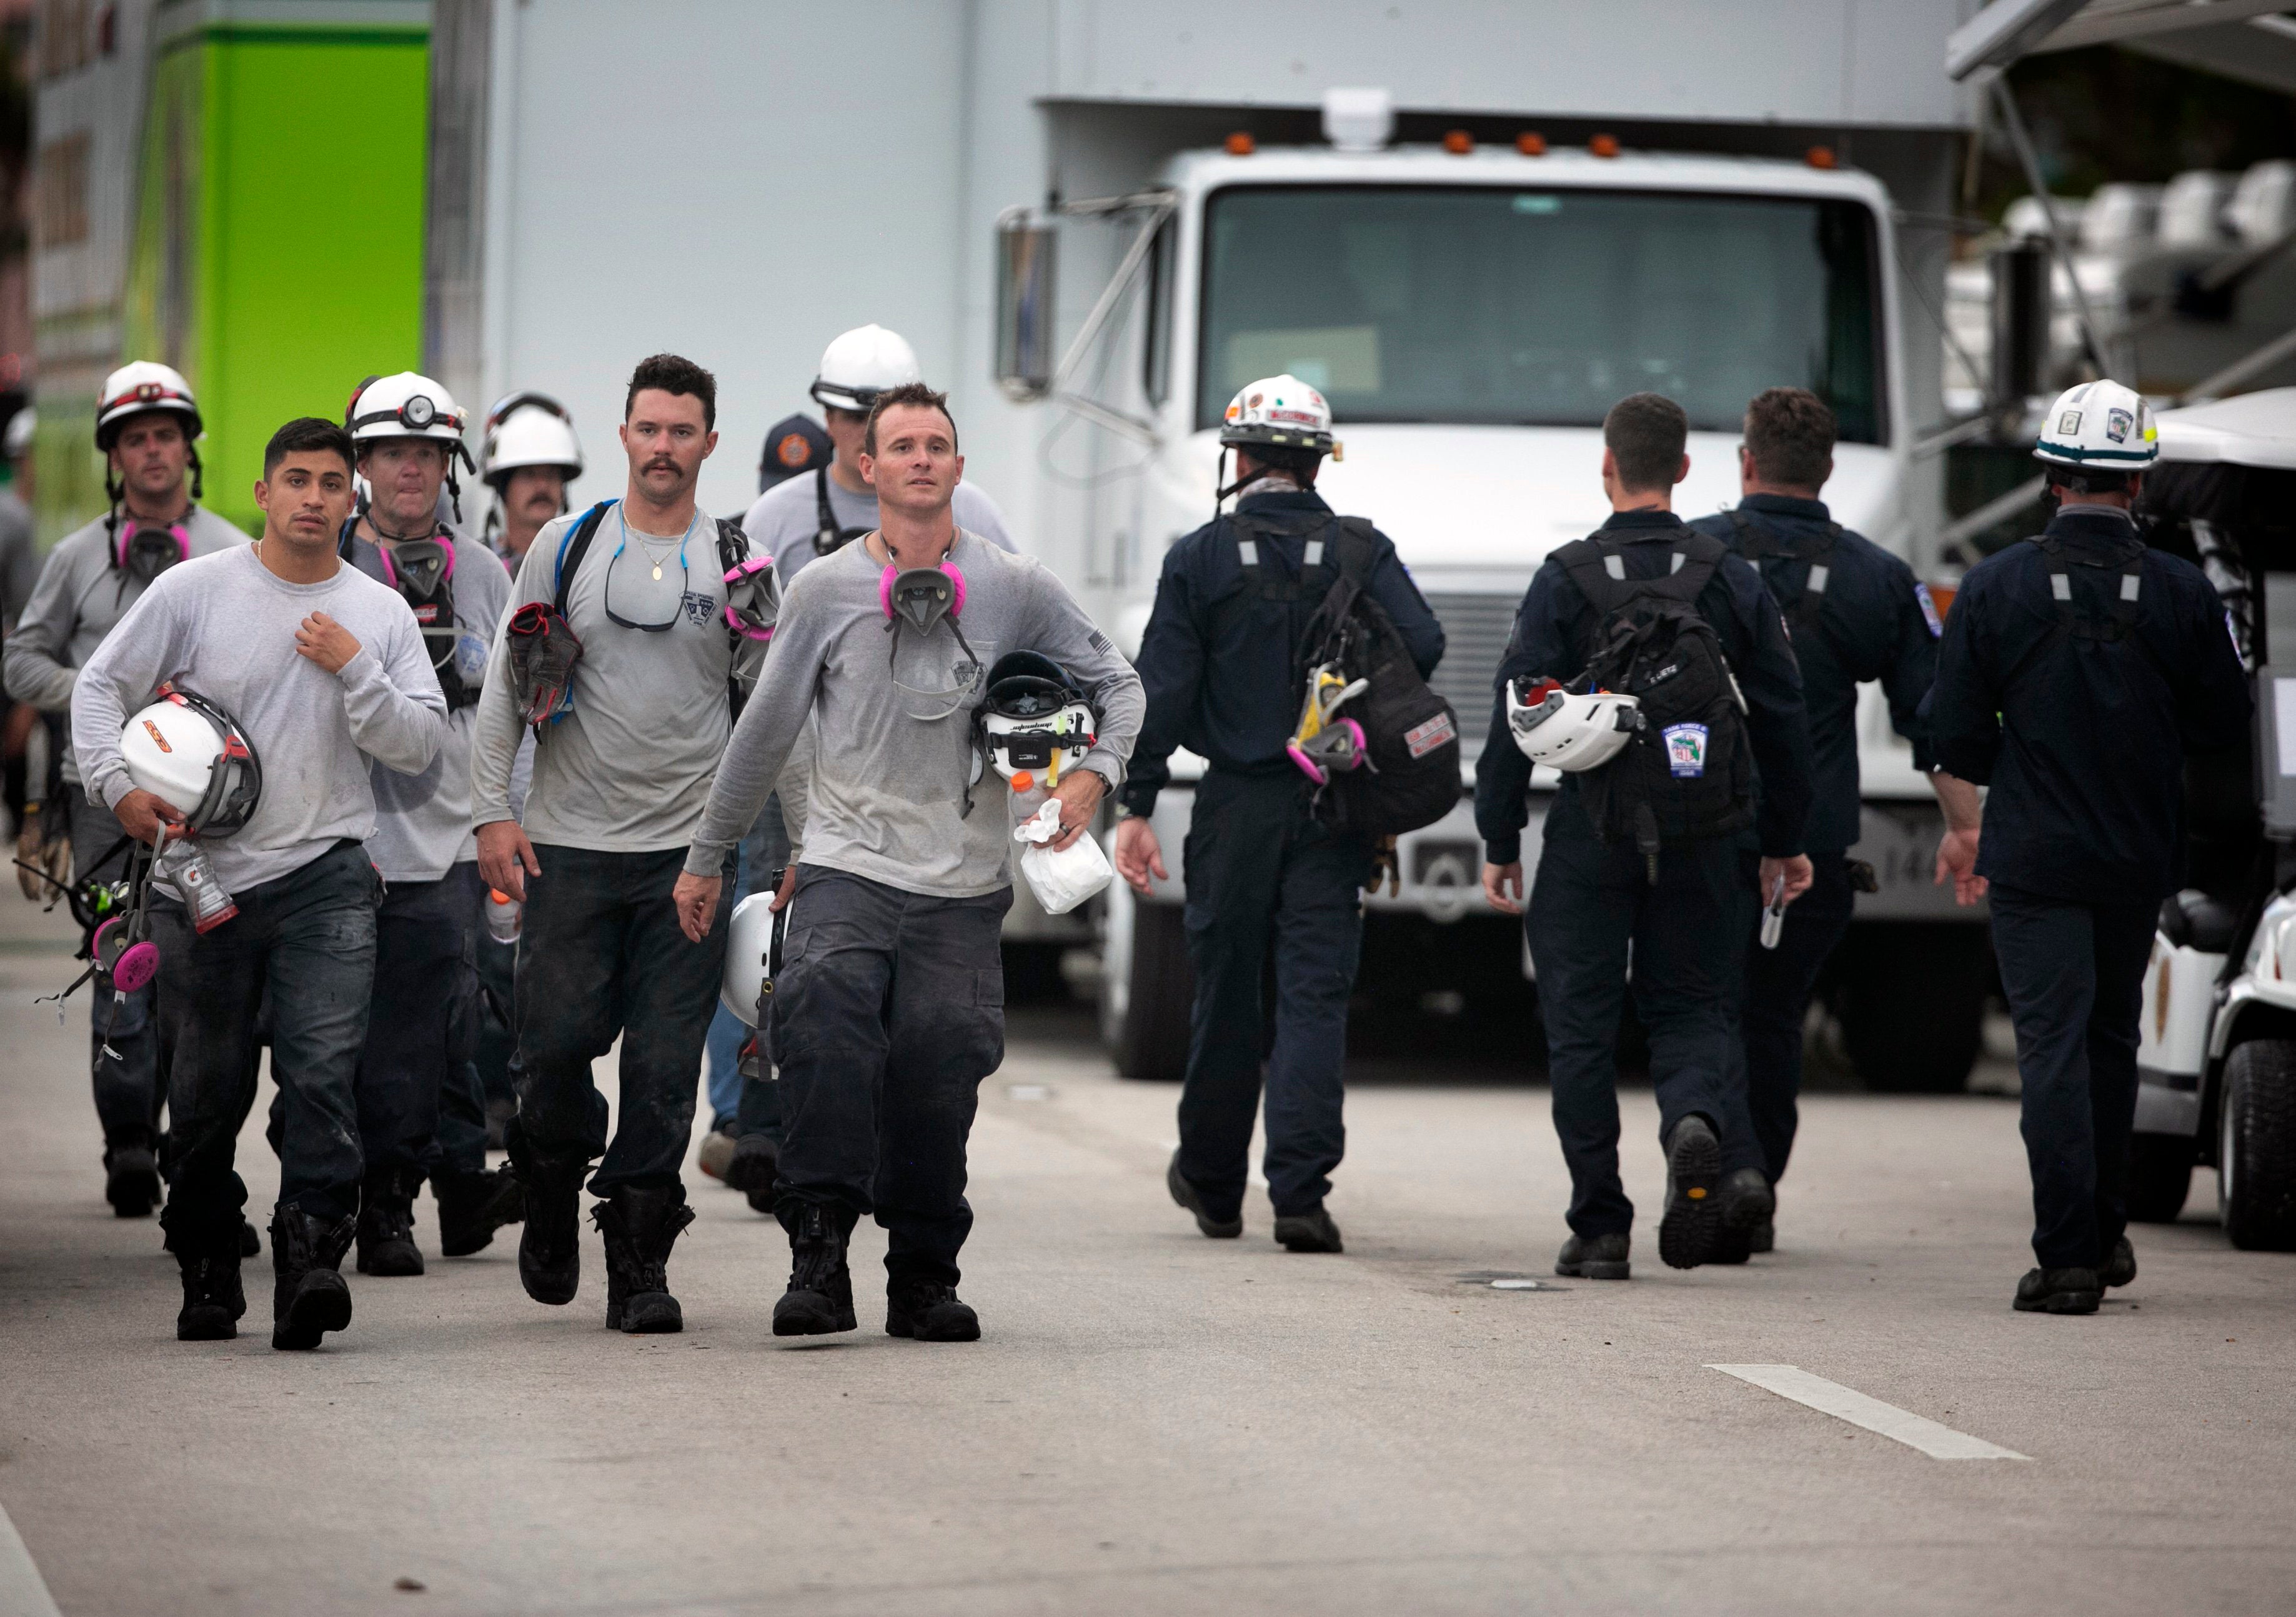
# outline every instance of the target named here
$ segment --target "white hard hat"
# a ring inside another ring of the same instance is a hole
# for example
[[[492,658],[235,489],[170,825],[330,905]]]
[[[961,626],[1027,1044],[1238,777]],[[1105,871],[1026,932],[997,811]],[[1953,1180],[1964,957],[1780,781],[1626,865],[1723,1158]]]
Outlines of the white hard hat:
[[[2152,415],[2144,398],[2131,389],[2108,379],[2079,384],[2063,392],[2050,407],[2043,422],[2034,456],[2042,462],[2104,471],[2143,471],[2159,457],[2158,434]]]
[[[94,431],[98,449],[109,453],[121,427],[131,416],[149,411],[170,411],[186,417],[186,432],[194,439],[202,434],[203,425],[195,397],[184,378],[174,368],[151,361],[134,361],[108,375],[97,400]]]
[[[727,944],[721,980],[720,1004],[746,1026],[758,1026],[758,1002],[765,981],[774,916],[769,906],[772,892],[753,892],[735,906],[728,918]]]
[[[498,488],[507,472],[522,467],[554,466],[562,469],[570,482],[584,470],[583,456],[568,412],[554,399],[537,392],[518,392],[504,397],[488,412],[484,433],[484,477]]]
[[[1226,409],[1218,439],[1224,446],[1270,445],[1329,454],[1333,448],[1332,410],[1320,391],[1287,373],[1251,382],[1234,396]]]
[[[1037,653],[1023,652],[1004,655],[990,669],[979,721],[982,748],[995,770],[1007,781],[1029,773],[1034,784],[1048,784],[1040,771],[1055,775],[1075,768],[1096,743],[1097,719],[1071,677],[1060,664]]]
[[[16,411],[9,419],[4,436],[0,436],[0,456],[10,460],[19,459],[30,451],[37,431],[37,413],[35,407],[28,404]]]
[[[1542,694],[1530,690],[1527,677],[1509,681],[1505,688],[1505,708],[1510,732],[1518,748],[1534,762],[1572,773],[1596,768],[1617,755],[1643,722],[1637,697],[1616,693],[1575,694],[1550,685]]]
[[[415,373],[405,372],[370,379],[353,395],[347,409],[345,425],[355,443],[365,444],[392,439],[423,439],[448,445],[467,463],[471,460],[463,437],[469,424],[467,417],[441,383]]]
[[[825,406],[866,414],[881,392],[922,379],[917,357],[908,342],[897,333],[873,324],[841,333],[824,350],[816,376],[809,390],[812,398]]]
[[[127,720],[121,737],[122,759],[133,785],[155,795],[184,815],[190,831],[206,836],[223,836],[242,828],[253,815],[261,790],[261,767],[250,743],[230,716],[216,704],[187,690],[163,684],[155,701]]]

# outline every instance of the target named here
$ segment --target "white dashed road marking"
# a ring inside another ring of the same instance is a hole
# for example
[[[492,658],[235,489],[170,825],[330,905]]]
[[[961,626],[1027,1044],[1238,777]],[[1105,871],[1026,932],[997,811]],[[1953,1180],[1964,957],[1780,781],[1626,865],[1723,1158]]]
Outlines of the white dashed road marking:
[[[1906,1445],[1937,1459],[1998,1459],[2029,1461],[2030,1457],[1941,1424],[1789,1365],[1715,1365],[1706,1367],[1752,1383],[1775,1394]]]
[[[60,1610],[4,1509],[0,1509],[0,1612],[13,1617],[61,1617]]]

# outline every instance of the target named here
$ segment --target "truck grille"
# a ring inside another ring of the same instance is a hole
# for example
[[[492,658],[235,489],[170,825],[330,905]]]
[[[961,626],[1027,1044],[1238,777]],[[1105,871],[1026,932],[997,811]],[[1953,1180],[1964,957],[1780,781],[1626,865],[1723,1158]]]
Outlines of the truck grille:
[[[1445,631],[1447,649],[1430,685],[1452,704],[1459,715],[1464,751],[1470,759],[1478,753],[1488,732],[1496,671],[1504,657],[1521,598],[1521,594],[1446,593],[1429,593],[1424,597]]]

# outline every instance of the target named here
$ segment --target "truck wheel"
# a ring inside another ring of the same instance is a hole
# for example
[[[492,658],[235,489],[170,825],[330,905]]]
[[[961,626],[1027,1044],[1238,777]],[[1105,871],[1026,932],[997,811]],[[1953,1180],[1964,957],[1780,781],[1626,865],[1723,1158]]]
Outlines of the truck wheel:
[[[2196,1140],[2190,1137],[2139,1133],[2131,1137],[2127,1197],[2128,1214],[2132,1222],[2174,1223],[2185,1203],[2196,1156]]]
[[[2219,1201],[2223,1225],[2233,1245],[2244,1250],[2296,1251],[2296,1042],[2259,1038],[2236,1047],[2227,1062],[2219,1108]]]
[[[1987,933],[1978,925],[1874,923],[1853,929],[1845,945],[1839,1010],[1846,1051],[1869,1091],[1883,1093],[1961,1094],[1982,1047],[1982,1019],[1995,978]]]
[[[1137,901],[1131,905],[1132,926],[1124,1014],[1105,1019],[1105,1030],[1119,1074],[1130,1079],[1178,1082],[1186,1069],[1193,982],[1181,906]]]

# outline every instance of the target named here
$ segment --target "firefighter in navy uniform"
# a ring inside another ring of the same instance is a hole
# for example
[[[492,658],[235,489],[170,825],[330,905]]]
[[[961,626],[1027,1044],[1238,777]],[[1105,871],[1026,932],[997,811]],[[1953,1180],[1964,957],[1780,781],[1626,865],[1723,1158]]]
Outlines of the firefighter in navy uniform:
[[[1547,558],[1526,593],[1497,681],[1490,737],[1477,763],[1476,817],[1488,850],[1482,887],[1496,909],[1523,913],[1520,837],[1528,817],[1531,757],[1547,724],[1573,728],[1570,744],[1548,755],[1565,774],[1547,809],[1527,928],[1548,1045],[1554,1119],[1574,1186],[1558,1273],[1598,1280],[1628,1278],[1633,1208],[1619,1178],[1615,1048],[1631,959],[1635,1006],[1647,1034],[1669,1175],[1660,1255],[1677,1268],[1713,1260],[1727,1229],[1751,1230],[1774,1209],[1729,1056],[1732,1003],[1743,966],[1744,874],[1738,835],[1750,823],[1758,833],[1764,890],[1783,878],[1789,901],[1810,882],[1802,841],[1812,794],[1809,743],[1800,676],[1776,604],[1751,566],[1672,514],[1671,487],[1688,473],[1686,415],[1672,400],[1647,392],[1620,400],[1604,420],[1603,487],[1615,513],[1596,534]],[[1698,656],[1699,716],[1660,721],[1685,667],[1678,656],[1625,680],[1609,663],[1610,635],[1635,619],[1673,615],[1672,647]],[[1606,726],[1631,738],[1587,753]],[[1757,813],[1748,762],[1759,767],[1761,788]]]
[[[1933,765],[1917,711],[1933,677],[1939,621],[1935,608],[1905,562],[1835,521],[1818,495],[1832,473],[1837,424],[1833,411],[1814,394],[1800,388],[1773,388],[1749,403],[1739,455],[1742,497],[1733,510],[1691,522],[1753,562],[1786,616],[1802,678],[1812,747],[1815,796],[1803,841],[1812,865],[1812,886],[1786,911],[1774,947],[1748,948],[1734,1060],[1742,1075],[1762,1170],[1774,1190],[1784,1172],[1795,1136],[1805,1016],[1815,979],[1849,929],[1855,903],[1847,852],[1860,838],[1860,793],[1856,720],[1859,682],[1879,680],[1888,699],[1893,726],[1912,743],[1915,766],[1926,773]],[[1720,1257],[1773,1249],[1773,1225],[1765,1219]],[[1747,888],[1752,911],[1739,929],[1753,942],[1769,893]]]
[[[1228,407],[1219,442],[1237,451],[1236,508],[1176,543],[1168,553],[1137,661],[1148,709],[1121,797],[1115,862],[1119,874],[1143,894],[1167,873],[1150,819],[1176,747],[1185,746],[1210,762],[1195,796],[1185,859],[1185,929],[1195,981],[1188,1063],[1178,1112],[1180,1144],[1168,1171],[1168,1189],[1208,1237],[1240,1235],[1249,1149],[1262,1086],[1262,968],[1273,943],[1276,1000],[1274,1047],[1267,1061],[1267,1175],[1275,1217],[1274,1237],[1292,1252],[1340,1252],[1342,1237],[1323,1204],[1343,1150],[1342,1081],[1347,1008],[1358,964],[1361,891],[1371,875],[1373,848],[1336,833],[1311,815],[1308,778],[1287,754],[1303,701],[1295,650],[1338,573],[1341,521],[1313,488],[1321,460],[1333,449],[1329,407],[1314,388],[1284,374],[1250,384]],[[1349,519],[1372,548],[1367,591],[1388,613],[1422,676],[1432,671],[1444,652],[1444,633],[1386,538]]]
[[[2141,987],[2161,900],[2180,884],[2183,755],[2236,747],[2250,724],[2251,694],[2217,593],[2195,566],[2144,545],[2128,513],[2158,447],[2149,410],[2138,394],[2108,380],[2075,386],[2050,407],[2036,451],[2060,505],[2040,536],[1997,554],[1967,573],[1947,623],[1927,714],[1950,826],[1939,854],[1939,880],[1953,879],[1963,903],[1989,892],[1994,944],[2017,1036],[2023,1136],[2034,1186],[2036,1267],[2018,1283],[2013,1306],[2021,1312],[2094,1313],[2104,1290],[2133,1280],[2136,1260],[2125,1235],[2128,1161],[2136,1096]],[[1980,831],[1975,786],[1988,784]]]

